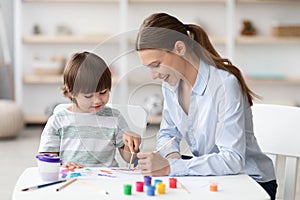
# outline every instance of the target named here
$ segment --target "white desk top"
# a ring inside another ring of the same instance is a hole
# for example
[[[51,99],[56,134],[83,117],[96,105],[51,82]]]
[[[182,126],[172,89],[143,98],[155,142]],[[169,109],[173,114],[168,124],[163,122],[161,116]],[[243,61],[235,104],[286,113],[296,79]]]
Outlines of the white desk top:
[[[263,200],[270,199],[268,195],[261,186],[260,186],[251,178],[247,175],[244,174],[228,176],[192,177],[176,177],[178,181],[184,185],[190,192],[190,194],[178,186],[174,189],[169,188],[169,177],[152,177],[152,185],[155,179],[161,179],[166,185],[166,194],[155,194],[155,196],[148,196],[145,187],[143,192],[137,192],[135,186],[136,181],[143,181],[143,175],[137,171],[133,172],[103,168],[89,168],[89,170],[96,171],[100,171],[100,169],[105,169],[111,171],[114,177],[100,176],[82,176],[76,181],[57,193],[56,189],[64,183],[57,184],[32,191],[21,191],[21,189],[46,183],[40,179],[36,166],[25,170],[19,178],[15,186],[12,200],[38,200],[43,199],[60,200],[73,199],[71,200],[84,199],[92,200],[105,199],[152,199],[150,200],[159,199],[184,199],[227,200],[242,200]],[[124,195],[123,190],[123,184],[132,184],[132,195]],[[218,182],[218,192],[213,192],[209,191],[209,184],[212,182]],[[106,190],[109,194],[105,194],[104,190]]]

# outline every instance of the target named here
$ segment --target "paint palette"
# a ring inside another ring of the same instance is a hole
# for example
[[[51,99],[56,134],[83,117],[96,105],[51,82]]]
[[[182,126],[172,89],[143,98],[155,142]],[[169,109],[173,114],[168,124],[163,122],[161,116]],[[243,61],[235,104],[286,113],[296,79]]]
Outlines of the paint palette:
[[[78,168],[73,170],[63,169],[62,169],[60,173],[62,178],[72,178],[76,177],[80,178],[94,177],[104,176],[113,178],[117,177],[108,169],[96,168],[90,168],[86,167],[84,168]]]
[[[97,178],[102,177],[113,178],[122,177],[123,175],[130,174],[136,174],[140,175],[141,174],[139,170],[130,170],[127,168],[91,168],[86,167],[82,168],[77,168],[73,170],[69,170],[64,168],[60,170],[61,178],[72,178],[76,177],[81,178]]]

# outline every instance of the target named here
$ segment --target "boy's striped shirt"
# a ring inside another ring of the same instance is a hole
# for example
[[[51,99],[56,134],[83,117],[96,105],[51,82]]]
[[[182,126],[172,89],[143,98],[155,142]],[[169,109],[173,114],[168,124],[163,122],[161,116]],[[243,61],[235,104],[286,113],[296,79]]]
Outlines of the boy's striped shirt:
[[[116,149],[120,147],[124,146],[122,135],[124,131],[128,130],[128,126],[124,118],[118,110],[109,107],[105,107],[99,112],[95,114],[91,113],[75,113],[70,111],[64,106],[58,105],[53,114],[49,119],[42,133],[39,152],[59,152],[59,155],[62,160],[62,163],[75,162],[87,166],[97,166],[114,167],[118,165],[115,159]]]

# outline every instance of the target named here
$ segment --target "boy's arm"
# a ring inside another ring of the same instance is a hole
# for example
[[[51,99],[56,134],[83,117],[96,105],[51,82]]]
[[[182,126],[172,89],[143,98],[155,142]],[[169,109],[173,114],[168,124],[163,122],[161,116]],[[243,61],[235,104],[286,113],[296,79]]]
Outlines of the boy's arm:
[[[63,166],[61,167],[67,168],[67,169],[72,171],[73,170],[76,168],[82,168],[83,166],[83,165],[73,162],[69,162],[61,165]],[[38,153],[45,154],[50,154],[59,155],[59,152],[40,152]]]
[[[119,151],[122,158],[128,163],[130,163],[130,160],[132,155],[129,148],[128,147],[124,145],[124,146],[119,148]],[[136,153],[134,153],[132,160],[135,160],[136,158]]]
[[[59,156],[59,152],[40,152],[38,153],[45,154],[53,154]]]
[[[125,133],[124,131],[122,138],[123,138],[124,146],[119,148],[120,153],[122,157],[126,162],[130,163],[131,158],[133,161],[134,160],[136,159],[136,153],[140,152],[139,151],[139,147],[141,143],[141,139],[140,135],[137,134],[133,132],[127,131]],[[133,154],[133,158],[130,157],[132,157],[132,152]]]

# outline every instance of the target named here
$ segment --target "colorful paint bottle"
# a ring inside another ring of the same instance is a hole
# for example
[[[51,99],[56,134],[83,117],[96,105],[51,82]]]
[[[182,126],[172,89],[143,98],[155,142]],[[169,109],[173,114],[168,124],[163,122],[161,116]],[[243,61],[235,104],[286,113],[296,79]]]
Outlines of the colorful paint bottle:
[[[152,184],[151,183],[152,177],[150,176],[144,176],[144,185],[148,186]]]
[[[157,187],[157,184],[161,182],[163,182],[163,181],[159,179],[155,179],[154,182],[154,186]]]
[[[150,196],[155,196],[155,187],[150,185],[148,186],[147,187],[147,195]]]
[[[156,189],[157,187],[157,193],[160,194],[165,194],[165,183],[161,182],[157,183]]]
[[[177,188],[177,179],[175,178],[169,178],[169,187],[172,188]]]
[[[131,193],[132,185],[128,184],[124,184],[123,191],[125,195],[131,195]]]
[[[137,181],[136,184],[136,191],[139,192],[143,192],[144,190],[144,182],[140,181]]]
[[[218,184],[216,183],[211,183],[209,186],[210,191],[215,192],[219,191],[218,190]]]

